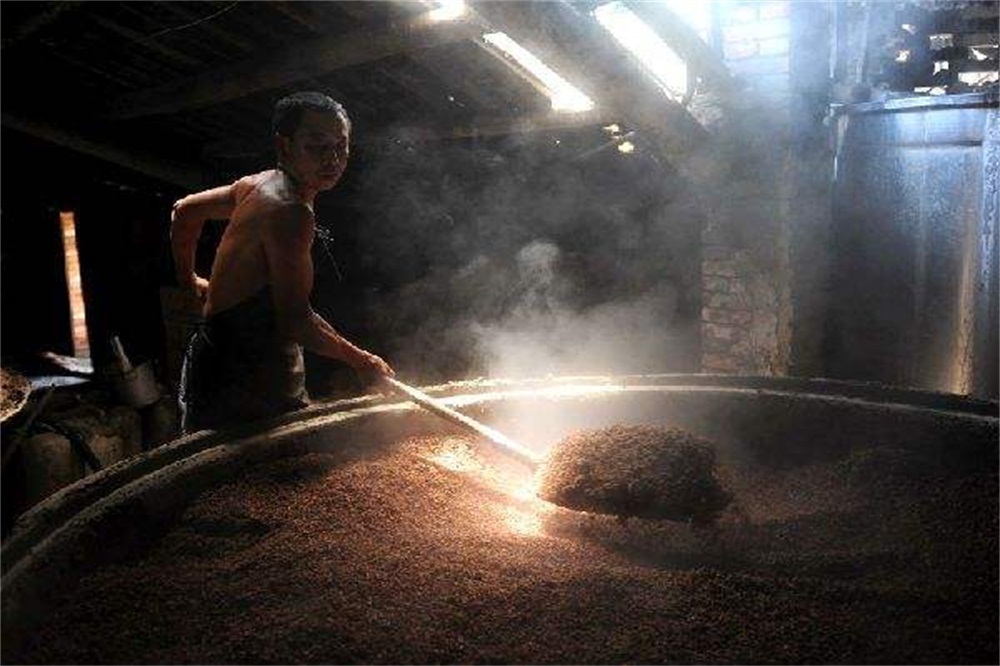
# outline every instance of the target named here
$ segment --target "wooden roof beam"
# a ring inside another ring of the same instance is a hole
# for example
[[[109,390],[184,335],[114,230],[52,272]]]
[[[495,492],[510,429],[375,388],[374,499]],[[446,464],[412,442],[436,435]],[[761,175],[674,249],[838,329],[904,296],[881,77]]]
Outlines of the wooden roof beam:
[[[431,22],[424,15],[384,28],[359,30],[348,35],[314,39],[275,55],[226,66],[149,89],[124,95],[113,102],[107,116],[116,119],[135,118],[215,105],[262,91],[280,87],[293,82],[417,49],[468,38],[478,34],[479,28],[467,22]]]
[[[0,118],[3,126],[22,132],[29,135],[106,161],[129,169],[164,182],[190,190],[202,187],[203,179],[199,169],[119,146],[105,140],[85,136],[75,131],[57,127],[44,122],[17,117],[4,112]]]

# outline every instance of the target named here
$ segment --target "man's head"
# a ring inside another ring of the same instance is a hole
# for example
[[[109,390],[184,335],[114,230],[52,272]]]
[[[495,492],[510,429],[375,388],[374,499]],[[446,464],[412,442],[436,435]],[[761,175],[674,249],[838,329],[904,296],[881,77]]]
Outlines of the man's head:
[[[273,120],[274,140],[279,163],[291,172],[300,183],[309,189],[324,190],[332,188],[338,181],[346,167],[349,151],[350,121],[342,105],[322,93],[314,92],[299,92],[281,99],[276,105]]]

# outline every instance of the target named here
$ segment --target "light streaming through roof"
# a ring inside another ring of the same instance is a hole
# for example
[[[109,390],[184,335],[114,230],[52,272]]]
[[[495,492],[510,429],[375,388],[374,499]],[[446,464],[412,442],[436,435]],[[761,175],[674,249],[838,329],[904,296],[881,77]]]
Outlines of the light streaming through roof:
[[[971,86],[981,86],[1000,81],[1000,72],[994,70],[987,72],[963,72],[959,73],[958,78],[961,82]]]
[[[673,99],[678,100],[684,98],[688,85],[688,75],[686,63],[644,22],[622,3],[616,1],[601,6],[594,10],[594,16],[603,27],[609,31],[620,44],[633,54],[652,75],[664,92]]]
[[[658,0],[698,34],[701,39],[707,43],[710,37],[711,29],[711,3],[703,0]]]
[[[439,0],[436,4],[437,6],[428,13],[428,17],[434,21],[446,21],[458,19],[464,15],[467,10],[467,6],[464,0]]]
[[[483,39],[489,44],[515,60],[522,67],[526,70],[546,89],[551,100],[552,109],[557,111],[578,112],[588,111],[594,108],[594,102],[588,96],[564,79],[533,54],[502,32],[483,34]]]

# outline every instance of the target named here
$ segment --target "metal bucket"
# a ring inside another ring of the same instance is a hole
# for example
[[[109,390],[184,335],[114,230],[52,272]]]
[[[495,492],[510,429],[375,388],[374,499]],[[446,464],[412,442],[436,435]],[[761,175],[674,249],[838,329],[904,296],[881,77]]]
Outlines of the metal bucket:
[[[161,397],[152,364],[148,362],[131,368],[124,372],[109,372],[107,375],[116,393],[126,405],[137,408],[145,407],[158,401]]]

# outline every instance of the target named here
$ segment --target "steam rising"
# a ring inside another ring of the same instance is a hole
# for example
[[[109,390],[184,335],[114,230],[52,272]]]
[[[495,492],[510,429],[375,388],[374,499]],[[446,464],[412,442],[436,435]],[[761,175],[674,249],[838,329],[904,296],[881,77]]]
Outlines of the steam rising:
[[[664,360],[670,342],[668,332],[676,312],[676,290],[669,282],[653,286],[650,290],[624,302],[605,302],[575,311],[560,294],[559,248],[550,242],[536,241],[522,248],[515,258],[522,297],[500,321],[473,324],[473,333],[484,356],[488,375],[502,377],[577,374],[603,374],[646,371],[660,359]]]
[[[690,370],[697,367],[698,262],[701,218],[691,210],[681,178],[639,150],[628,156],[617,151],[600,129],[570,131],[558,136],[537,134],[493,142],[409,145],[397,143],[366,165],[361,190],[365,220],[359,227],[359,245],[371,253],[367,258],[380,290],[365,299],[365,319],[382,351],[400,371],[427,381],[484,375],[505,377]]]

